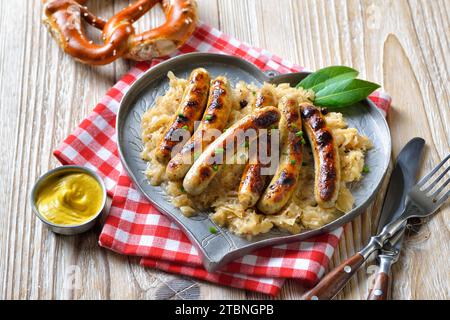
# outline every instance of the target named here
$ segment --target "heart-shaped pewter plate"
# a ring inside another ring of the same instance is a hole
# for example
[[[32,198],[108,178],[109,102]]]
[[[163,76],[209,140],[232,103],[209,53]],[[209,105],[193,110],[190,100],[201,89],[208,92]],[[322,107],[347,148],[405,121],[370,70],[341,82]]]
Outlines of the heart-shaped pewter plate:
[[[171,204],[161,187],[150,185],[145,175],[147,164],[140,156],[143,146],[140,135],[142,114],[153,105],[156,98],[164,94],[169,87],[168,72],[172,71],[177,77],[188,78],[191,71],[196,68],[203,67],[207,69],[213,78],[219,75],[225,75],[233,86],[240,80],[260,86],[265,82],[276,83],[290,83],[294,86],[309,73],[295,73],[279,75],[271,71],[263,73],[255,65],[236,57],[218,54],[200,53],[191,53],[170,59],[150,69],[131,86],[121,102],[116,123],[118,147],[122,163],[137,188],[163,213],[177,223],[199,250],[202,255],[205,268],[209,271],[215,271],[223,265],[261,247],[303,240],[335,229],[350,221],[360,214],[374,198],[381,184],[387,170],[391,153],[391,142],[389,129],[383,114],[368,99],[363,103],[347,108],[342,111],[350,127],[354,127],[370,138],[375,146],[367,153],[366,162],[371,170],[361,181],[350,186],[355,202],[354,209],[332,222],[316,230],[310,230],[294,235],[277,230],[258,236],[250,240],[234,235],[226,229],[218,227],[209,217],[209,212],[199,212],[196,216],[189,218],[184,216],[180,210]],[[209,230],[213,226],[219,231],[213,235]]]

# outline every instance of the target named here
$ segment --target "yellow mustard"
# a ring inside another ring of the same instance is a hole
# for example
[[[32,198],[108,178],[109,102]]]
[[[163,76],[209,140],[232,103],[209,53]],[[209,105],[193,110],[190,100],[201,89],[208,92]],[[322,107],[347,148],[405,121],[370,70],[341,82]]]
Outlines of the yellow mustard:
[[[89,220],[99,212],[103,203],[103,192],[100,184],[95,178],[86,173],[69,173],[58,175],[49,179],[41,186],[37,196],[37,208],[40,214],[49,221],[55,224],[62,225],[77,225]]]

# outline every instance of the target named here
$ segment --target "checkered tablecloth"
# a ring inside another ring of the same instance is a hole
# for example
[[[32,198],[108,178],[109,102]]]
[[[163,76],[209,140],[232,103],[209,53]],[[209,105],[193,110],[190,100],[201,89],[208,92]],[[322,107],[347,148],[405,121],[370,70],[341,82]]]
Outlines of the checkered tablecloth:
[[[164,59],[155,60],[139,63],[111,88],[90,114],[64,141],[53,153],[63,164],[73,164],[85,166],[99,173],[105,181],[109,194],[112,198],[112,205],[99,240],[100,245],[121,254],[141,256],[141,265],[190,276],[224,285],[276,295],[286,278],[293,278],[310,287],[322,276],[337,245],[343,229],[339,228],[333,232],[301,242],[263,248],[228,264],[219,272],[209,273],[203,268],[201,259],[196,249],[175,223],[157,211],[132,184],[128,176],[121,166],[116,145],[115,122],[120,100],[131,84],[147,70]],[[275,70],[281,73],[302,71],[302,68],[264,50],[253,47],[227,35],[205,24],[201,23],[190,40],[173,55],[194,52],[212,52],[238,56],[251,62],[263,70]],[[387,113],[390,103],[389,96],[377,91],[371,98],[380,109]]]

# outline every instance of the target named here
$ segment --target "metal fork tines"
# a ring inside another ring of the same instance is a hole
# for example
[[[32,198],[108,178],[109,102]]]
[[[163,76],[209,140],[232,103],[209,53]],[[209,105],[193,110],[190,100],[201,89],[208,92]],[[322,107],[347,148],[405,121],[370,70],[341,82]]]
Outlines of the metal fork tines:
[[[385,226],[380,234],[371,238],[371,244],[366,248],[362,254],[366,255],[371,253],[375,249],[380,249],[388,239],[405,226],[408,219],[413,218],[423,218],[429,216],[437,210],[450,196],[450,190],[445,191],[450,182],[450,177],[445,178],[450,171],[450,154],[428,174],[424,177],[413,187],[406,197],[405,208],[402,214],[397,220],[393,221]]]
[[[428,174],[419,181],[412,189],[409,196],[412,201],[425,206],[425,210],[428,214],[432,213],[428,211],[434,212],[439,206],[449,198],[450,194],[450,190],[445,191],[450,182],[450,177],[446,175],[450,172],[450,153]],[[434,178],[441,169],[442,167],[443,169],[436,178]]]

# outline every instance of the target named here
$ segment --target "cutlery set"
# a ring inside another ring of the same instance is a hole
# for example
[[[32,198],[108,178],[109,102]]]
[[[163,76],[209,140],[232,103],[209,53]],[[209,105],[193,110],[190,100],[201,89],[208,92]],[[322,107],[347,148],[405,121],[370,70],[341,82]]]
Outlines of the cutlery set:
[[[450,196],[450,190],[445,190],[450,181],[446,174],[450,171],[450,154],[445,157],[432,171],[414,185],[425,141],[420,138],[414,138],[403,148],[398,157],[392,173],[380,217],[377,234],[371,238],[366,246],[354,255],[329,272],[317,285],[302,297],[307,300],[322,300],[331,299],[339,293],[361,266],[374,252],[378,253],[379,268],[374,281],[368,295],[368,300],[385,300],[389,298],[390,282],[390,268],[398,260],[404,237],[405,230],[408,225],[408,220],[414,218],[426,218],[438,210]]]

